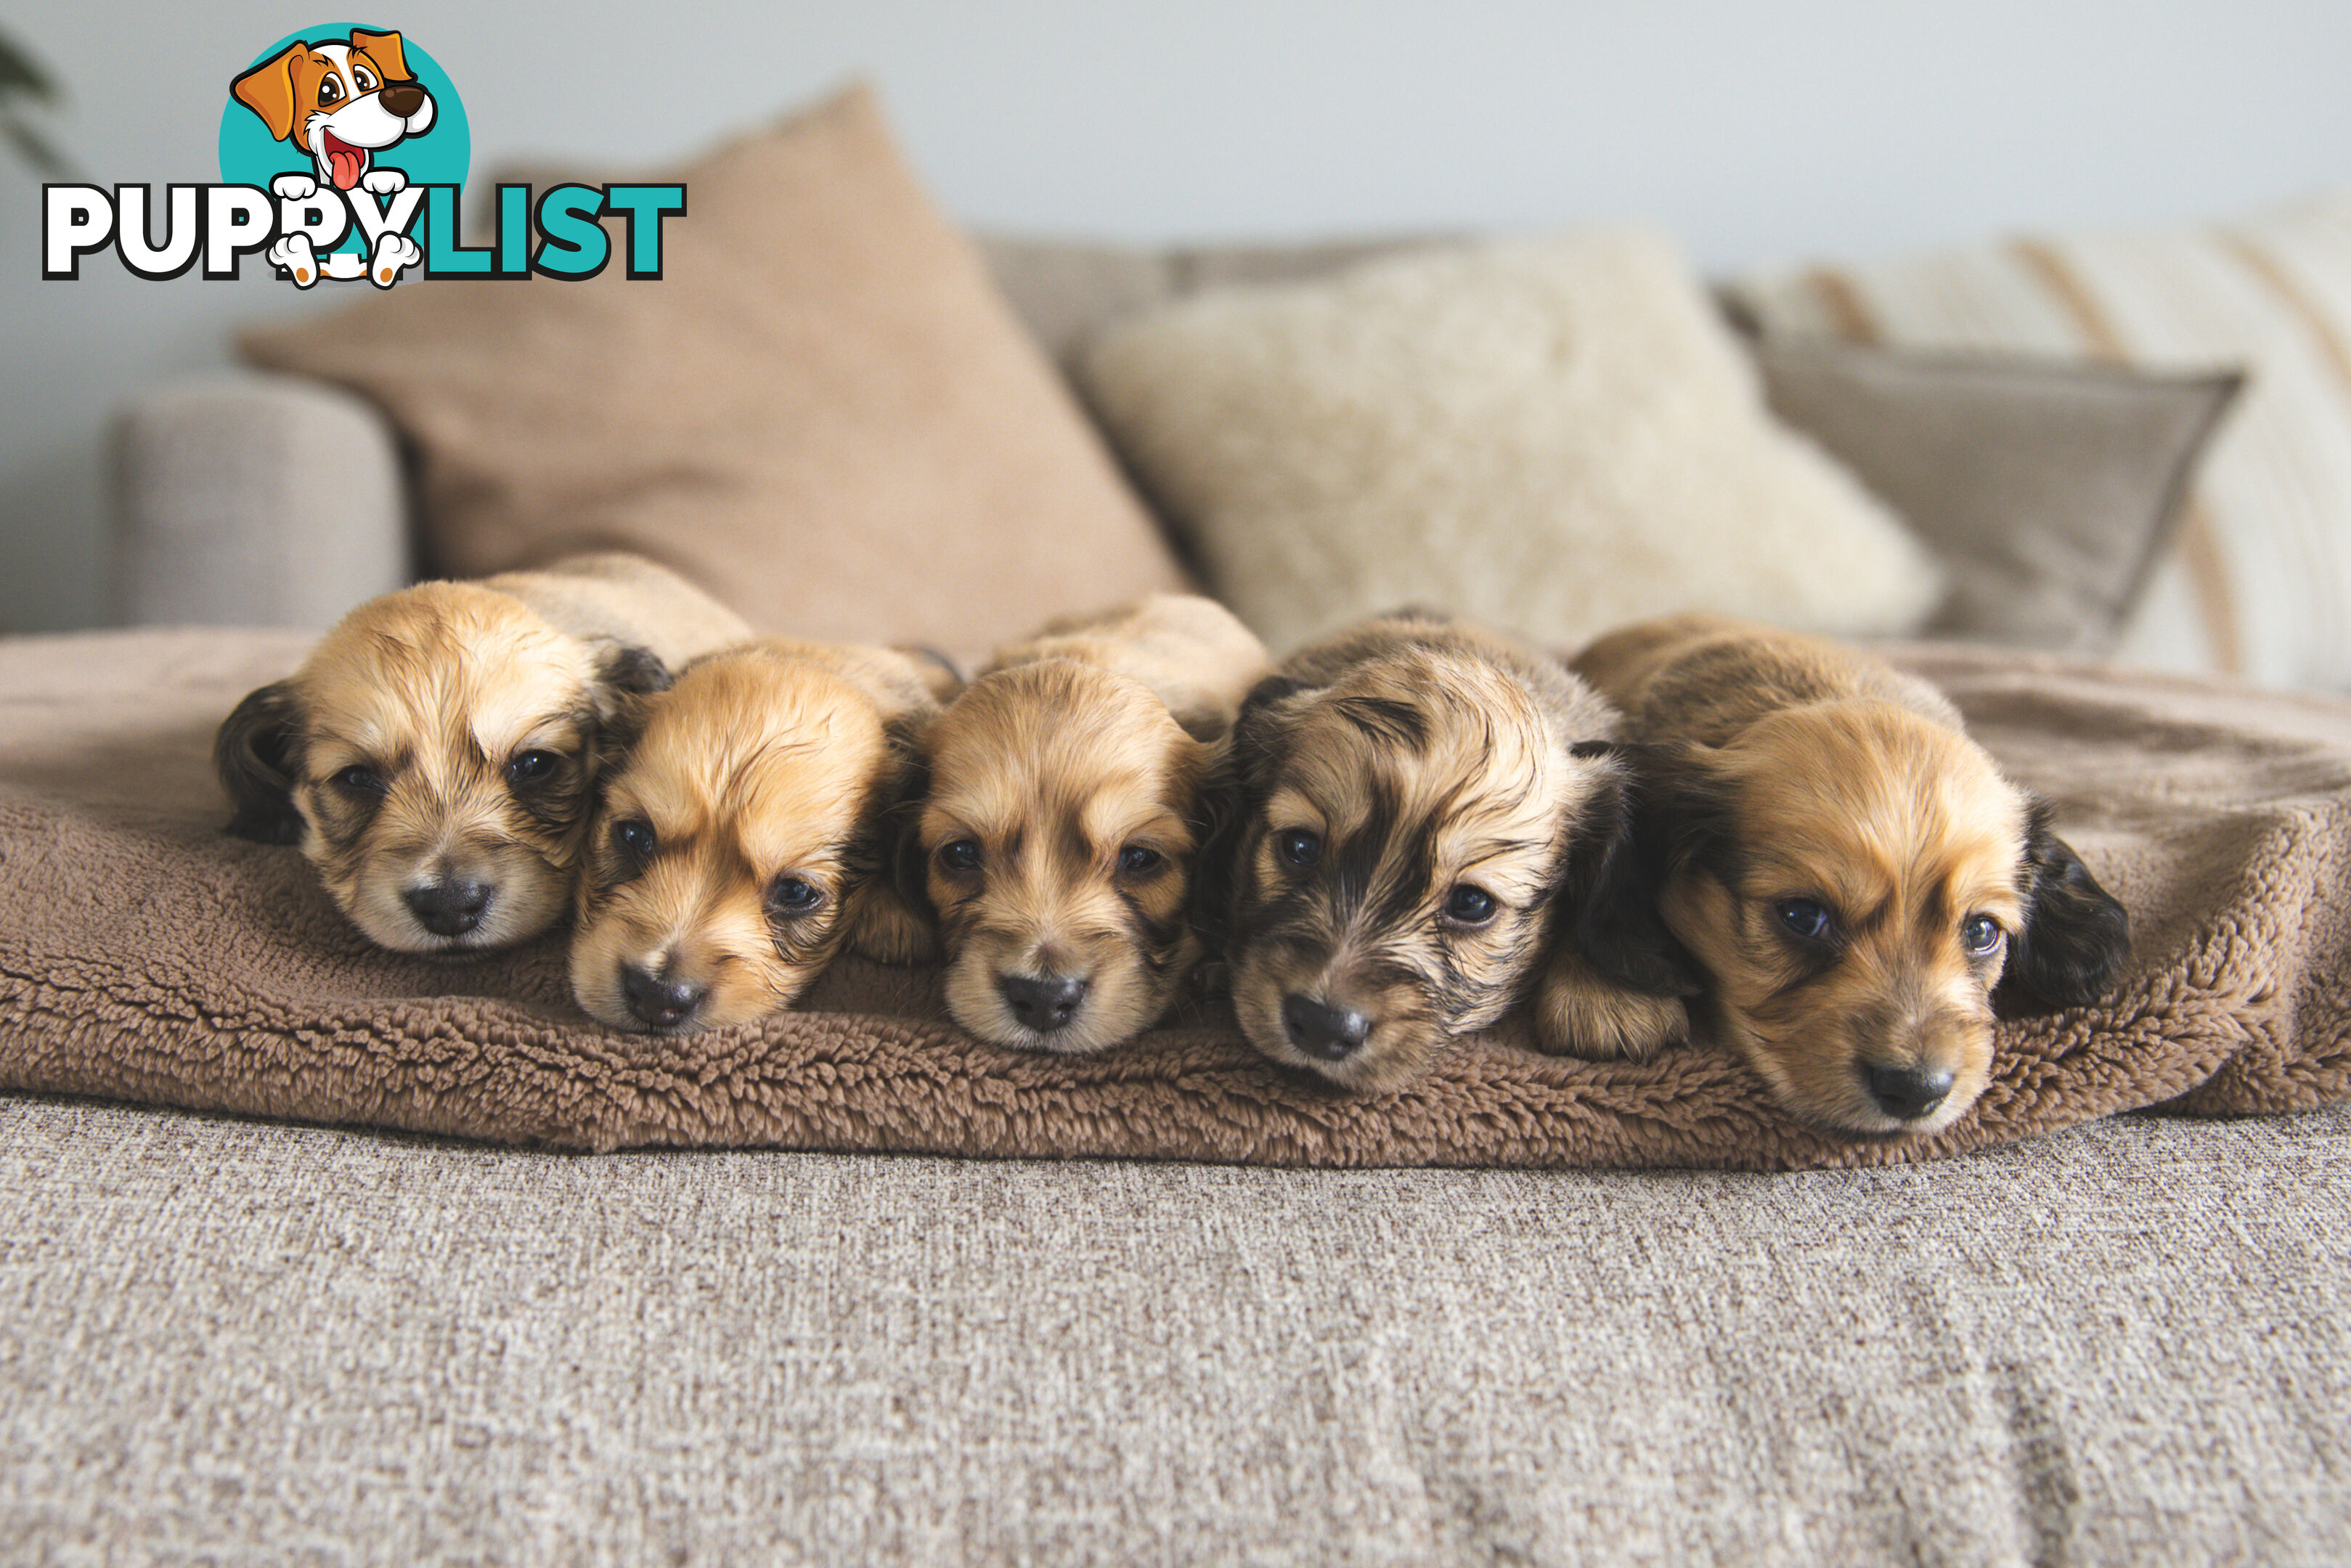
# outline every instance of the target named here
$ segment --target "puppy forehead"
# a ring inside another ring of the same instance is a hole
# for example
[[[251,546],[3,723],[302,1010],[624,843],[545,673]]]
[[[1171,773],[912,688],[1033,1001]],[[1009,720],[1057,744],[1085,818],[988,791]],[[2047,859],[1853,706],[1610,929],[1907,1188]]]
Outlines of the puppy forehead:
[[[1155,695],[1137,681],[1090,666],[1055,661],[991,674],[962,695],[930,731],[931,795],[927,819],[995,831],[1043,815],[1073,818],[1092,829],[1160,809],[1177,768],[1195,747]]]
[[[314,730],[375,756],[467,740],[496,755],[551,724],[575,717],[595,674],[591,652],[507,596],[466,584],[436,582],[361,605],[327,635],[306,665],[301,682]]]
[[[1889,888],[1927,880],[1978,903],[1996,892],[2014,894],[2026,835],[2026,800],[1967,737],[1890,704],[1838,704],[1788,710],[1758,724],[1733,747],[1740,839],[1758,852],[1758,863],[1785,872],[1807,871],[1851,884]]]
[[[643,734],[614,789],[615,800],[644,811],[672,835],[722,831],[757,863],[782,862],[836,845],[852,831],[886,768],[889,747],[881,717],[871,700],[841,676],[812,664],[728,657],[695,665],[653,702]]]
[[[1343,831],[1383,808],[1399,822],[1424,831],[1550,841],[1562,813],[1581,800],[1585,785],[1555,744],[1537,706],[1520,687],[1477,661],[1427,657],[1390,662],[1355,674],[1322,694],[1300,717],[1289,747],[1280,784],[1314,802],[1332,831]]]

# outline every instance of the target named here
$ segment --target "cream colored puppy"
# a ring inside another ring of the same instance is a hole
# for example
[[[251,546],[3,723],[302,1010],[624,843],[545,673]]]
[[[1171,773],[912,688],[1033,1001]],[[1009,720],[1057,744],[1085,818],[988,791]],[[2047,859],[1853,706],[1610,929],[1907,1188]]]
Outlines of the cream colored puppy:
[[[1194,858],[1207,830],[1202,798],[1242,698],[1268,669],[1263,645],[1227,611],[1206,598],[1160,594],[1098,619],[1063,623],[1000,654],[933,727],[925,749],[928,789],[917,820],[900,845],[900,886],[936,913],[948,965],[946,991],[950,1014],[976,1037],[1016,1048],[1073,1054],[1105,1049],[1148,1027],[1161,1015],[1203,954],[1187,915]]]

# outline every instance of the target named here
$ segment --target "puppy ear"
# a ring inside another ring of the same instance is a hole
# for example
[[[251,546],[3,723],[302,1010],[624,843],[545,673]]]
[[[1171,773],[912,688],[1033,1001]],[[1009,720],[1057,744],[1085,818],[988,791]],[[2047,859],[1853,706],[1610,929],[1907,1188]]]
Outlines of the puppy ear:
[[[914,664],[916,676],[934,702],[943,706],[952,702],[968,684],[964,674],[949,654],[925,644],[897,643],[890,645],[893,651],[904,655]]]
[[[2123,905],[2099,885],[2073,849],[2051,831],[2052,808],[2037,796],[2031,800],[2024,855],[2026,909],[2024,930],[2018,935],[2003,980],[2015,980],[2044,1000],[2058,1006],[2085,1006],[2105,993],[2130,948],[2127,914]]]
[[[936,912],[927,892],[927,857],[920,832],[921,811],[929,789],[928,757],[918,748],[912,748],[904,767],[898,793],[883,819],[882,843],[889,863],[883,870],[892,882],[900,904],[927,922],[935,923]]]
[[[274,141],[286,141],[295,128],[297,120],[292,67],[295,58],[309,52],[308,43],[298,39],[274,58],[255,67],[232,80],[232,95],[258,116],[267,127]]]
[[[902,867],[905,841],[912,838],[928,787],[928,768],[920,745],[925,715],[896,715],[884,720],[884,734],[892,753],[891,770],[857,857],[862,873],[844,910],[847,943],[861,955],[884,963],[913,964],[938,956],[935,912],[918,877],[910,883]]]
[[[258,688],[246,696],[220,726],[214,747],[214,767],[235,809],[227,832],[265,843],[296,844],[302,839],[303,822],[292,801],[291,791],[299,759],[302,712],[294,682],[289,679]]]
[[[386,79],[403,80],[413,79],[413,74],[405,63],[402,36],[398,31],[376,32],[354,27],[350,34],[350,42],[354,50],[365,53],[381,68],[381,74]]]
[[[1223,954],[1228,945],[1240,851],[1253,802],[1280,759],[1279,737],[1299,695],[1316,689],[1295,678],[1275,674],[1261,680],[1245,698],[1224,741],[1216,747],[1202,774],[1195,798],[1198,847],[1194,862],[1186,915],[1211,954]]]
[[[1609,758],[1614,764],[1587,805],[1558,891],[1562,906],[1555,916],[1561,935],[1603,976],[1633,990],[1663,997],[1692,996],[1703,988],[1703,973],[1660,917],[1657,902],[1668,874],[1705,851],[1704,835],[1715,830],[1703,767],[1695,747],[1582,741],[1570,749],[1579,758]]]
[[[674,675],[656,654],[644,647],[613,643],[599,653],[592,702],[596,721],[593,757],[599,775],[616,768],[641,737],[650,711],[649,699],[671,688]]]

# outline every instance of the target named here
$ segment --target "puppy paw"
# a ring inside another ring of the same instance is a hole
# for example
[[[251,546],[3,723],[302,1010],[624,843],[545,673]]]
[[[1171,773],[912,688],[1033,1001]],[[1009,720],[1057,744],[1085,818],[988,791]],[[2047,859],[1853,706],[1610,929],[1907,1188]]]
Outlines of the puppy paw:
[[[292,201],[304,200],[315,194],[319,187],[314,178],[308,174],[298,172],[287,172],[277,176],[272,181],[271,189],[281,199]]]
[[[405,189],[408,183],[404,172],[395,168],[371,168],[361,178],[360,184],[363,189],[378,196],[387,196]]]
[[[320,272],[310,240],[307,234],[298,233],[273,241],[265,252],[266,259],[285,270],[298,288],[308,288],[318,281]]]
[[[1604,977],[1579,955],[1565,949],[1555,955],[1534,999],[1538,1044],[1545,1052],[1594,1061],[1626,1060],[1642,1062],[1663,1049],[1687,1041],[1689,1028],[1687,1010],[1682,998],[1632,990]]]
[[[371,256],[368,267],[369,280],[380,287],[389,288],[397,279],[401,271],[406,267],[418,265],[423,259],[422,247],[405,235],[395,232],[386,232],[378,240]]]

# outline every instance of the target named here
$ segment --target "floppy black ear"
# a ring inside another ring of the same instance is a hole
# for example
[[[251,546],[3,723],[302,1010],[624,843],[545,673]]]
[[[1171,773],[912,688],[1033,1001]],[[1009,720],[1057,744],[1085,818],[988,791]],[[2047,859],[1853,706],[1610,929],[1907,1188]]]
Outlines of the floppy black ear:
[[[293,681],[286,680],[260,687],[246,695],[225,720],[216,734],[213,764],[235,810],[226,831],[264,843],[292,844],[300,842],[304,824],[290,798],[294,777],[300,764],[302,711]]]
[[[1307,683],[1278,673],[1263,678],[1243,700],[1227,739],[1211,761],[1198,789],[1200,844],[1193,867],[1188,915],[1194,927],[1212,954],[1223,954],[1229,939],[1240,848],[1250,812],[1279,758],[1282,716],[1277,710],[1285,700],[1310,688]]]
[[[596,718],[594,761],[600,776],[616,768],[639,740],[649,715],[648,698],[668,690],[674,683],[674,674],[661,658],[646,647],[613,643],[599,654],[593,703]]]
[[[916,747],[910,746],[895,796],[882,819],[882,849],[888,861],[883,869],[903,904],[926,921],[935,922],[936,913],[927,891],[927,857],[920,834],[921,810],[929,790],[928,758]]]
[[[2129,950],[2128,915],[2122,904],[2098,884],[2074,850],[2049,830],[2053,809],[2036,797],[2030,804],[2025,857],[2027,909],[2024,928],[2016,940],[2005,976],[2058,1007],[2086,1005],[2105,993]]]
[[[1629,988],[1657,996],[1689,996],[1703,989],[1703,971],[1658,915],[1658,898],[1668,873],[1703,851],[1702,835],[1714,830],[1713,812],[1705,810],[1701,766],[1687,748],[1613,742],[1581,742],[1571,752],[1581,758],[1607,758],[1615,763],[1587,805],[1560,888],[1559,930],[1601,974]]]

